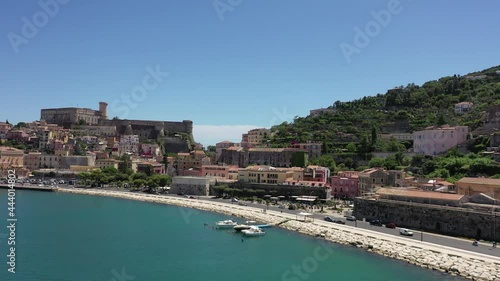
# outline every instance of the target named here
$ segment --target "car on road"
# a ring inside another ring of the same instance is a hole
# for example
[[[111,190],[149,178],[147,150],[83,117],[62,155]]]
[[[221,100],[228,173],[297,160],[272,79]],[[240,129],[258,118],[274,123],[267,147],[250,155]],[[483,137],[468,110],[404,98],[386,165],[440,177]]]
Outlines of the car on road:
[[[410,230],[405,228],[401,228],[400,231],[399,231],[401,235],[408,236],[412,236],[414,235],[413,231]]]
[[[240,201],[236,198],[232,198],[232,202],[238,202]]]
[[[349,216],[345,218],[347,219],[345,220],[352,221],[356,221],[356,217],[354,216]]]
[[[391,222],[392,223],[388,223],[384,226],[386,226],[386,228],[390,228],[395,229],[396,228],[396,224]]]
[[[243,206],[247,206],[249,205],[243,202],[239,202],[239,204],[237,205]]]
[[[192,199],[197,199],[193,196],[190,196],[187,198]]]
[[[279,205],[278,208],[281,209],[285,209],[285,206],[283,205]]]
[[[341,224],[345,224],[345,221],[338,219],[337,219],[333,221],[334,223]]]
[[[370,220],[370,225],[378,226],[382,226],[383,225],[381,221],[382,220],[372,220],[371,222]]]
[[[334,219],[328,216],[326,216],[325,215],[324,220],[330,222],[334,222]]]

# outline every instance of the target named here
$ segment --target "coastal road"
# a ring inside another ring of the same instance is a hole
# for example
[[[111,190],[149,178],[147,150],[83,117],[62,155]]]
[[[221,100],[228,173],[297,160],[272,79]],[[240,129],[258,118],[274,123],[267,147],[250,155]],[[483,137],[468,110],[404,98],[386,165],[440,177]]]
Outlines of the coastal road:
[[[375,226],[371,225],[367,222],[361,221],[359,220],[355,222],[345,220],[340,214],[323,214],[313,213],[314,219],[323,220],[325,216],[329,216],[342,219],[345,223],[346,226],[356,227],[360,228],[392,235],[404,238],[408,238],[426,243],[430,243],[469,251],[493,256],[500,257],[500,248],[493,248],[491,243],[484,243],[480,242],[479,246],[472,246],[472,240],[464,239],[448,236],[425,232],[421,232],[412,228],[414,235],[411,237],[399,235],[399,228],[393,229],[382,226]],[[267,208],[274,211],[292,214],[296,214],[305,210],[295,210],[281,209],[276,206],[270,205]],[[215,199],[208,197],[201,198],[198,200],[216,201],[220,202],[231,203],[229,199]],[[266,205],[248,202],[243,202],[250,207],[266,209]],[[239,203],[232,203],[236,205]]]

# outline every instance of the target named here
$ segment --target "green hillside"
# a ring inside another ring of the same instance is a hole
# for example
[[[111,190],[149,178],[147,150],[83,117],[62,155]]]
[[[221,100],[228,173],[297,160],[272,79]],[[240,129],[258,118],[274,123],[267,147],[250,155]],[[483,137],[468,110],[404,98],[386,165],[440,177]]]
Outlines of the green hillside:
[[[363,145],[370,143],[372,147],[366,147],[367,153],[375,149],[375,136],[382,133],[411,132],[430,126],[443,124],[458,125],[467,125],[473,130],[479,126],[484,118],[484,110],[491,104],[500,103],[500,76],[495,72],[500,70],[500,65],[482,71],[471,73],[465,76],[455,75],[424,83],[422,86],[411,84],[388,90],[385,94],[378,94],[347,102],[337,101],[327,108],[334,109],[335,113],[325,113],[319,116],[298,117],[291,123],[283,123],[272,128],[274,135],[269,144],[276,147],[287,146],[292,142],[319,141],[324,143],[324,153],[331,153],[348,148],[349,143],[354,142]],[[455,114],[454,105],[464,101],[473,102],[475,106],[472,111],[462,115]],[[340,136],[340,132],[354,135],[347,139]]]

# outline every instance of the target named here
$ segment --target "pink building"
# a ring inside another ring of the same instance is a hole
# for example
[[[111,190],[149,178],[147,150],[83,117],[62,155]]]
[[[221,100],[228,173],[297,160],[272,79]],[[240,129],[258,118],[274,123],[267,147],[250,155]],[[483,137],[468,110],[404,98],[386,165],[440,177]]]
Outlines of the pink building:
[[[10,140],[15,140],[19,142],[24,142],[28,141],[30,136],[25,132],[21,130],[12,130],[6,133],[6,138]]]
[[[359,187],[358,189],[359,181],[359,173],[352,171],[347,171],[343,172],[339,172],[336,176],[332,176],[330,179],[331,189],[331,193],[334,198],[351,199],[355,197],[359,196]]]
[[[417,131],[413,133],[413,138],[414,142],[413,147],[415,153],[419,153],[427,155],[437,155],[445,152],[452,148],[457,146],[463,143],[467,140],[467,136],[469,132],[469,128],[466,126],[459,126],[451,127],[446,125],[441,127],[429,127],[421,131]]]
[[[0,122],[0,139],[5,139],[7,135],[8,132],[13,128],[12,124],[7,123],[3,122]]]
[[[143,143],[139,144],[141,155],[142,157],[151,158],[155,158],[155,157],[160,155],[160,147],[159,145],[155,143],[153,144],[152,144]]]
[[[220,157],[223,149],[226,149],[233,146],[240,146],[240,144],[239,143],[235,143],[230,141],[221,141],[223,142],[216,143],[216,160],[217,162]]]
[[[188,176],[197,177],[201,177],[203,176],[201,170],[193,168],[189,168],[191,169],[182,170],[179,172],[179,176]]]
[[[137,172],[147,173],[149,171],[147,170],[151,170],[152,174],[165,174],[165,165],[161,163],[155,162],[141,162],[137,163]]]

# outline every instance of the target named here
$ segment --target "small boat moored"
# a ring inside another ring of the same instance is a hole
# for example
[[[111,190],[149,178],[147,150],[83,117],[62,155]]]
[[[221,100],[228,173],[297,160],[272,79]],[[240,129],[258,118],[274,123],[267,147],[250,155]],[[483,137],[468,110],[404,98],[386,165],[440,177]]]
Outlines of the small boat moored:
[[[233,227],[233,229],[237,232],[239,232],[243,230],[250,229],[251,226],[249,225],[243,224],[239,224]]]
[[[256,226],[250,226],[250,228],[249,229],[245,229],[241,231],[245,236],[262,236],[266,234],[265,232],[258,227]]]
[[[219,228],[232,228],[237,225],[237,223],[231,220],[223,220],[225,221],[220,221],[216,222],[216,226]]]

